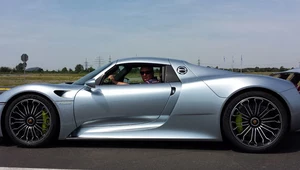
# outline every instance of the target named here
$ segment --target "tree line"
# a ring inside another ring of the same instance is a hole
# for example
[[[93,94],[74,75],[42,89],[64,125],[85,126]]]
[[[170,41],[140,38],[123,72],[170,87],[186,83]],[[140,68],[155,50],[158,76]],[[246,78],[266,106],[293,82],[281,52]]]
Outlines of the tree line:
[[[29,72],[33,72],[42,73],[42,72],[49,73],[86,73],[91,72],[95,70],[93,67],[88,67],[90,68],[85,69],[82,64],[77,64],[74,69],[74,70],[70,68],[64,67],[60,70],[50,70],[52,71],[47,70],[43,70],[42,68],[37,70],[31,71]],[[236,72],[279,72],[288,70],[294,68],[286,68],[282,66],[280,68],[272,67],[265,67],[243,68],[242,70],[238,68],[228,69],[229,68],[223,69],[225,68],[219,68],[217,65],[216,69],[220,69],[225,70]],[[19,73],[24,72],[24,65],[23,63],[19,63],[16,67],[12,68],[8,67],[0,67],[0,73]]]
[[[292,69],[293,69],[293,67],[291,68],[286,68],[282,66],[278,68],[276,67],[260,67],[248,68],[244,68],[242,69],[238,68],[229,69],[227,68],[223,70],[226,70],[236,72],[279,72],[286,71]],[[223,69],[221,68],[215,67],[218,69]]]
[[[29,72],[43,73],[41,72],[49,73],[86,73],[91,72],[95,70],[94,68],[90,67],[86,69],[85,70],[82,64],[77,64],[74,69],[74,70],[70,68],[64,67],[60,70],[45,70],[41,68],[39,69],[28,71]],[[0,73],[19,73],[24,72],[24,65],[23,63],[19,63],[16,67],[12,68],[8,67],[0,67]],[[26,72],[26,69],[25,70]]]

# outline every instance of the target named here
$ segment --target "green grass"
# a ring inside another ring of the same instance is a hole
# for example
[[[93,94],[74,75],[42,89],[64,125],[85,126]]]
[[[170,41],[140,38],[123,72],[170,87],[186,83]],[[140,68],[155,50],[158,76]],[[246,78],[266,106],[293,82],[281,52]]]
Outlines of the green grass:
[[[6,87],[6,86],[10,87],[24,84],[39,83],[61,83],[65,82],[74,81],[78,79],[84,75],[80,74],[58,74],[46,73],[34,74],[31,73],[27,74],[0,74],[0,86],[2,87]]]

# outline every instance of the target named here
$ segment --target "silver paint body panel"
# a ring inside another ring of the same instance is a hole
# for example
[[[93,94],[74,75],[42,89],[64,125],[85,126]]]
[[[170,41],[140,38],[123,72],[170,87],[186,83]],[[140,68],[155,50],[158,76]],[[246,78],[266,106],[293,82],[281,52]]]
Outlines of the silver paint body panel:
[[[289,109],[291,117],[291,130],[295,131],[300,129],[300,96],[293,84],[287,81],[267,76],[262,76],[236,73],[210,68],[193,65],[184,61],[164,58],[143,57],[135,58],[121,59],[113,62],[105,68],[100,69],[99,73],[95,74],[92,78],[96,80],[116,64],[137,63],[145,63],[169,65],[173,68],[181,82],[162,83],[156,84],[140,84],[124,86],[108,85],[96,85],[94,89],[85,85],[65,84],[31,84],[19,86],[0,94],[0,137],[3,136],[3,114],[5,114],[5,110],[10,103],[13,97],[27,93],[35,93],[43,96],[51,101],[57,110],[60,120],[60,130],[59,139],[159,139],[186,140],[190,139],[203,140],[213,140],[222,141],[221,128],[221,117],[224,104],[235,94],[247,89],[256,88],[267,89],[277,94],[284,100]]]

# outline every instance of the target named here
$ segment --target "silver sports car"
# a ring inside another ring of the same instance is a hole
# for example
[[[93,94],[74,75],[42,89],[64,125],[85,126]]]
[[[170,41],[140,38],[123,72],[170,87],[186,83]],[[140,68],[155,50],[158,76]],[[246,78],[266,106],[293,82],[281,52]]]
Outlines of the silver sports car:
[[[295,85],[298,91],[300,92],[300,68],[296,68],[292,69],[285,71],[274,73],[273,72],[270,76],[276,77],[279,78],[290,81],[291,82]]]
[[[134,139],[145,140],[183,140],[228,141],[235,147],[246,152],[261,152],[268,151],[276,146],[283,139],[285,134],[291,131],[296,131],[300,129],[300,95],[294,85],[289,81],[272,77],[237,73],[194,65],[181,60],[147,57],[137,57],[117,60],[106,65],[88,74],[75,82],[60,84],[28,84],[15,87],[5,92],[0,95],[0,137],[9,138],[18,145],[25,147],[41,147],[54,140],[94,139],[105,140],[110,139],[117,140]],[[153,74],[159,82],[152,84],[144,83],[140,73],[149,74],[139,70],[146,66],[153,68]],[[124,85],[117,85],[110,79],[112,74],[115,81],[127,83]]]

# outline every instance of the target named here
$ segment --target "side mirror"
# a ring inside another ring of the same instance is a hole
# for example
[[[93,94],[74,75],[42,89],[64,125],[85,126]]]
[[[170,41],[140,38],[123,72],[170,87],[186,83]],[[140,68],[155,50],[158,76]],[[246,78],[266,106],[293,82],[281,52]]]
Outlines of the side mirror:
[[[87,81],[86,80],[85,85],[90,88],[95,88],[95,86],[96,84],[94,79],[91,79]]]

